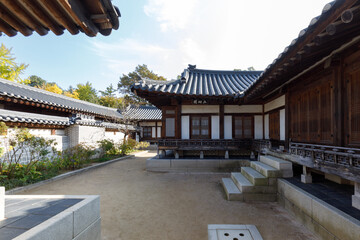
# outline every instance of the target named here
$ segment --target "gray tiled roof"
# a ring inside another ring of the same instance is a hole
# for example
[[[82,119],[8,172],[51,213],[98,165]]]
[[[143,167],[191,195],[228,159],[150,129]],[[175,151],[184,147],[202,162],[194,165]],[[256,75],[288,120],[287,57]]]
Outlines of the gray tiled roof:
[[[124,117],[127,117],[132,120],[161,120],[162,118],[162,111],[159,109],[153,106],[129,106],[126,110],[126,111],[122,113]]]
[[[94,114],[98,114],[103,116],[115,118],[120,118],[122,117],[120,113],[117,109],[113,108],[106,107],[72,98],[33,87],[8,81],[9,80],[0,79],[0,96],[5,96],[24,100],[39,103],[57,107],[60,107],[68,109],[81,111]]]
[[[31,113],[15,111],[0,109],[0,121],[7,122],[31,123],[49,125],[66,125],[64,126],[70,125],[70,121],[68,117],[64,117],[47,115]]]
[[[135,130],[135,127],[131,125],[127,125],[118,123],[114,123],[101,121],[92,121],[76,120],[75,124],[89,126],[102,127],[110,129],[122,129]]]
[[[173,95],[211,96],[225,96],[232,97],[239,93],[243,92],[255,81],[256,81],[262,72],[260,71],[222,71],[198,69],[193,65],[189,65],[189,69],[185,69],[180,80],[166,81],[159,81],[147,80],[145,79],[140,82],[133,85],[131,89],[140,89],[146,91],[157,93],[165,93]]]

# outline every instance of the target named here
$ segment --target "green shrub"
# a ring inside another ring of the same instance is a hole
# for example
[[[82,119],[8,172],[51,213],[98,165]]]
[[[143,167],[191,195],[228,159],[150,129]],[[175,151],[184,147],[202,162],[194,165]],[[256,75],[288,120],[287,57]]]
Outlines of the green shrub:
[[[58,161],[59,167],[61,169],[77,169],[83,167],[84,164],[88,163],[91,157],[95,155],[96,151],[89,147],[82,144],[80,144],[74,147],[70,148],[69,148],[63,151]]]
[[[120,155],[121,153],[120,147],[119,144],[115,144],[112,140],[104,139],[105,140],[98,141],[100,149],[100,153],[101,157],[105,156]]]
[[[139,142],[136,147],[136,149],[138,149],[142,150],[147,149],[150,145],[150,143],[148,142],[142,141],[144,142]]]

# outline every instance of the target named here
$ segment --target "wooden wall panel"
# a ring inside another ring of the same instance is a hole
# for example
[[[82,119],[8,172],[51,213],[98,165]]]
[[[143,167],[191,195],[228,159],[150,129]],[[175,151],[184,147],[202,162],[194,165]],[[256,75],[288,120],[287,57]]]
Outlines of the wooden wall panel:
[[[279,140],[280,140],[280,113],[278,109],[277,111],[271,112],[269,115],[269,135],[270,139]]]
[[[289,118],[290,116],[289,136],[294,142],[299,142],[325,144],[334,145],[334,133],[335,117],[334,106],[335,102],[334,97],[334,83],[335,75],[334,71],[329,71],[325,73],[315,76],[311,79],[310,83],[301,87],[294,87],[289,97]]]

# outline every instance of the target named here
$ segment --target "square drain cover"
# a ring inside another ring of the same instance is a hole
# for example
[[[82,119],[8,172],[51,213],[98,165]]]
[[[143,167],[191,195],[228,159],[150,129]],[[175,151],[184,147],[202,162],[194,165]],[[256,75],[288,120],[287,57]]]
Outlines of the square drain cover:
[[[209,240],[263,240],[260,234],[255,225],[219,225],[211,224],[213,225],[208,225],[208,230]]]

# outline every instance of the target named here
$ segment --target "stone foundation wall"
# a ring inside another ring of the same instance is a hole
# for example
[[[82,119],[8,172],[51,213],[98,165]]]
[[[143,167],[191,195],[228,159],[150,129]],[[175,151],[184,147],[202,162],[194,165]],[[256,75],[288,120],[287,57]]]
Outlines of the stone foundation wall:
[[[292,214],[296,217],[295,218],[316,234],[323,240],[333,239],[350,240],[359,239],[360,229],[360,221],[346,214],[323,201],[306,192],[290,183],[284,180],[280,179],[278,181],[278,200],[280,204]]]

